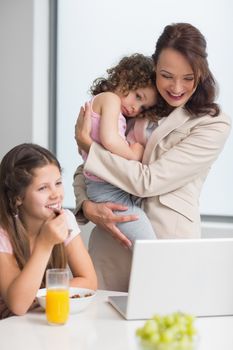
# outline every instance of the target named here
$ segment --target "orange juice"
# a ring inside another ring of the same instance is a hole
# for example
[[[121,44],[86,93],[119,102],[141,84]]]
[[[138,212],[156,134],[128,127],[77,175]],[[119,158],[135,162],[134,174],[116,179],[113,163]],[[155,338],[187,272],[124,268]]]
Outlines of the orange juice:
[[[62,324],[66,323],[67,320],[69,315],[69,290],[67,289],[47,289],[46,296],[46,311],[47,321],[52,324]]]

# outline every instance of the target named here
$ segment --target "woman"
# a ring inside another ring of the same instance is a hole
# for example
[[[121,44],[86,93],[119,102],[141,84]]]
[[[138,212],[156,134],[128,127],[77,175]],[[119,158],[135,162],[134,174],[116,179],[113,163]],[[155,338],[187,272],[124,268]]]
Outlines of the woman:
[[[216,92],[216,84],[208,65],[205,39],[198,29],[187,23],[178,23],[166,26],[157,42],[155,52],[152,57],[155,65],[156,83],[158,92],[157,113],[158,122],[145,122],[138,127],[139,121],[135,123],[133,131],[136,140],[144,138],[146,144],[142,163],[135,161],[128,161],[107,151],[99,145],[91,141],[89,134],[89,109],[85,114],[85,119],[81,111],[76,132],[76,136],[79,146],[89,152],[84,171],[89,171],[118,187],[130,193],[144,198],[143,207],[153,226],[158,238],[199,238],[201,233],[200,226],[199,199],[202,186],[213,163],[217,158],[223,147],[230,131],[230,121],[215,102]],[[76,210],[78,218],[83,215],[99,226],[92,234],[90,241],[90,252],[97,270],[101,288],[120,290],[127,290],[130,267],[126,270],[125,265],[130,266],[130,253],[115,243],[108,233],[101,231],[100,226],[111,232],[113,236],[126,245],[130,244],[120,233],[114,223],[121,221],[123,217],[116,217],[110,210],[119,209],[110,204],[95,204],[87,201],[80,168],[76,171],[74,186],[77,204]],[[127,217],[123,220],[129,220],[133,218]]]

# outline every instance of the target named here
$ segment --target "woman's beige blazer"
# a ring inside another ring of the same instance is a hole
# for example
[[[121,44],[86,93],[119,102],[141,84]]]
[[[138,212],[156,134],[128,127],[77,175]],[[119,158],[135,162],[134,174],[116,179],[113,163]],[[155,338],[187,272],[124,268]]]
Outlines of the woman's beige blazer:
[[[201,233],[200,226],[199,198],[202,187],[210,168],[222,150],[230,130],[230,119],[223,113],[216,117],[205,116],[198,118],[192,118],[181,108],[177,108],[153,131],[146,145],[142,162],[130,161],[124,159],[111,153],[96,143],[92,145],[84,168],[112,184],[134,195],[144,198],[143,207],[151,222],[158,238],[199,238]],[[74,188],[76,195],[77,205],[76,209],[77,217],[81,217],[81,207],[83,200],[87,199],[84,184],[80,170],[76,171],[74,183]],[[134,130],[136,140],[142,141],[146,134],[147,120],[140,120],[135,123]],[[95,243],[96,247],[102,250],[99,244]],[[117,241],[114,246],[118,245]]]

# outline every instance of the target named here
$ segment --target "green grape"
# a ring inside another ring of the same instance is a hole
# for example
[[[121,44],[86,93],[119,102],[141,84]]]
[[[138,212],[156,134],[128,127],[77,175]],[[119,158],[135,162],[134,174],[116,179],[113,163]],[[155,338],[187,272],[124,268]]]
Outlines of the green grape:
[[[162,316],[157,314],[153,316],[150,320],[146,321],[143,327],[137,329],[136,334],[140,339],[142,345],[144,349],[158,350],[194,350],[194,343],[193,341],[196,334],[196,330],[194,324],[195,319],[192,315],[186,314],[179,312],[174,312],[174,313],[167,315]]]

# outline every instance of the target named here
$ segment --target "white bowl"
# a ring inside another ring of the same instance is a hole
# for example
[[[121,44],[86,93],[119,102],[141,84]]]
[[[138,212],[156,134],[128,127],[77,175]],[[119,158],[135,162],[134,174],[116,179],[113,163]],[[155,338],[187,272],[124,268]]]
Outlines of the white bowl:
[[[70,313],[72,314],[77,313],[83,310],[92,302],[95,297],[96,293],[96,291],[90,289],[69,287],[70,303]],[[46,288],[41,288],[43,289],[39,289],[36,296],[39,303],[42,308],[45,309],[46,305]],[[75,298],[71,298],[75,295],[79,295],[80,297]]]

